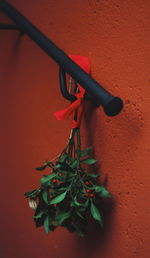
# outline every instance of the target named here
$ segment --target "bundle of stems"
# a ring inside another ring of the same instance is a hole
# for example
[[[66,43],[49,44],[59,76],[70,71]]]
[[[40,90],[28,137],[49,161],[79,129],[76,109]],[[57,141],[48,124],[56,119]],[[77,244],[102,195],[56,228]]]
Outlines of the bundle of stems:
[[[100,184],[99,176],[97,174],[88,172],[88,166],[93,166],[97,161],[93,158],[92,149],[91,147],[81,150],[80,128],[73,128],[71,132],[67,145],[58,156],[50,161],[46,160],[41,167],[35,169],[39,171],[48,171],[48,174],[43,176],[40,181],[40,187],[29,192],[25,192],[25,197],[29,199],[29,205],[35,212],[33,217],[37,227],[44,226],[45,232],[47,233],[54,230],[60,226],[64,227],[71,232],[75,232],[81,236],[85,236],[87,233],[87,225],[89,216],[103,226],[103,215],[101,211],[101,207],[99,205],[99,201],[104,198],[111,198],[110,194],[104,185]]]

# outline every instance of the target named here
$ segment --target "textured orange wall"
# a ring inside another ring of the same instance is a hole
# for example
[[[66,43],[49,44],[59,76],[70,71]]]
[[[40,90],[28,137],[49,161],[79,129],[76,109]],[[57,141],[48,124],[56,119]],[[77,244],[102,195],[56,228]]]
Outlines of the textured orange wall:
[[[88,56],[91,60],[92,66],[92,76],[111,92],[122,97],[125,104],[123,112],[116,117],[112,118],[105,116],[101,109],[90,108],[85,116],[82,132],[84,139],[84,144],[94,144],[95,154],[101,165],[101,170],[107,173],[109,180],[108,187],[115,199],[115,208],[109,219],[109,223],[103,234],[93,230],[86,239],[82,239],[73,234],[68,233],[65,229],[59,229],[47,236],[42,229],[36,229],[32,220],[32,211],[28,208],[28,204],[23,195],[27,191],[38,185],[40,176],[34,169],[46,159],[54,156],[63,148],[68,136],[70,125],[69,121],[65,122],[57,122],[53,116],[54,111],[64,108],[68,103],[60,94],[58,84],[58,66],[48,57],[25,35],[20,39],[17,32],[0,31],[0,61],[1,109],[1,150],[0,159],[1,169],[0,188],[1,218],[0,222],[1,236],[0,258],[7,258],[101,258],[149,258],[149,251],[149,187],[150,121],[149,117],[150,109],[150,54],[149,50],[150,42],[150,0],[75,0],[33,0],[29,1],[17,0],[10,0],[18,9],[58,45],[68,53]],[[10,21],[0,12],[0,22]]]

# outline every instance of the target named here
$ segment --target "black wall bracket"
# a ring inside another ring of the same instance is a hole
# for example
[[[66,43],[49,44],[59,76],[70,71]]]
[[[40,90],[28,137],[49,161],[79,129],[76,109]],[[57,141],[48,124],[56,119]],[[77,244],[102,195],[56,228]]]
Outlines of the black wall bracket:
[[[7,30],[20,30],[18,26],[13,24],[0,24],[0,29]]]
[[[78,83],[85,89],[88,95],[85,98],[88,99],[89,94],[97,105],[102,105],[105,113],[109,116],[114,116],[120,113],[123,107],[123,102],[120,97],[115,97],[101,86],[101,85],[88,74],[79,66],[69,58],[67,54],[63,53],[65,52],[59,48],[48,38],[37,28],[18,11],[10,4],[4,0],[0,0],[0,10],[6,14],[15,24],[0,24],[0,29],[4,29],[17,30],[22,34],[26,34],[42,49],[57,63],[59,64],[60,70],[60,75],[61,91],[64,97],[69,100],[73,101],[75,100],[75,96],[68,94],[65,83],[65,73],[67,73]]]

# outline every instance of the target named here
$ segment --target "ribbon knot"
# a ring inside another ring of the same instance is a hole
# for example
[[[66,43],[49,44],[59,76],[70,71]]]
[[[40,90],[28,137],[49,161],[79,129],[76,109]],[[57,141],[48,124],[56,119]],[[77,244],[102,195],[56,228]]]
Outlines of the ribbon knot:
[[[73,116],[72,121],[72,128],[76,128],[80,126],[81,119],[83,111],[83,103],[85,91],[81,86],[80,84],[77,84],[79,92],[74,94],[75,95],[77,99],[73,102],[66,108],[62,110],[55,112],[54,115],[58,120],[61,120],[69,118],[71,115]],[[70,58],[80,66],[83,70],[89,74],[90,72],[90,63],[88,58],[86,57],[73,55],[69,55]]]

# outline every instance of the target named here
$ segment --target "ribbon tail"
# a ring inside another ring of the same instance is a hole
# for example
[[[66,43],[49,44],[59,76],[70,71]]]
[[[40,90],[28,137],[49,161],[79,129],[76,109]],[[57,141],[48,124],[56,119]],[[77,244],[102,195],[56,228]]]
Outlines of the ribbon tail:
[[[64,109],[65,110],[59,110],[61,111],[54,112],[54,116],[58,119],[56,120],[62,120],[67,118],[75,111],[79,108],[81,103],[81,99],[78,99],[72,103],[69,107]]]

